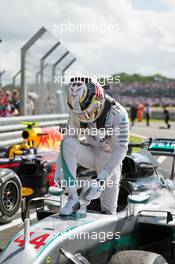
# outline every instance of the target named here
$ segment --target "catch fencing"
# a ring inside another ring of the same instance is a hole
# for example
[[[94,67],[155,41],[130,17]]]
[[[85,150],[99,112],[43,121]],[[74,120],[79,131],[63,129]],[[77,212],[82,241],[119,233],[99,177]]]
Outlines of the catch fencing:
[[[20,99],[21,104],[20,111],[21,115],[40,115],[45,114],[64,113],[66,112],[65,97],[65,84],[59,83],[58,80],[73,63],[77,59],[62,45],[60,41],[55,38],[46,28],[42,27],[21,49],[21,68],[20,72],[21,76]],[[14,83],[16,77],[18,73],[14,77]]]

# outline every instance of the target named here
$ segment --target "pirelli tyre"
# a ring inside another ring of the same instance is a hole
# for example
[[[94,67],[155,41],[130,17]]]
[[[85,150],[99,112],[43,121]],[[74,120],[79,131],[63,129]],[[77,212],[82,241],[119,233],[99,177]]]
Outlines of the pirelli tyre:
[[[154,253],[146,251],[134,250],[125,250],[127,251],[122,251],[115,254],[112,257],[108,264],[137,264],[168,264],[168,263],[161,255]]]
[[[10,222],[12,220],[16,213],[19,209],[21,202],[21,183],[19,178],[14,171],[13,171],[9,169],[0,169],[0,223],[2,224]]]

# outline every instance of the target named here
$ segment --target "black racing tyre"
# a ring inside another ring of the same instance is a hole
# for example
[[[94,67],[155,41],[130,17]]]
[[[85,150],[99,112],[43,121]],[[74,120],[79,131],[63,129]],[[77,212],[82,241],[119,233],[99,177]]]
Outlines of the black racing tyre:
[[[21,183],[19,178],[14,171],[13,171],[9,169],[0,169],[0,224],[8,223],[12,220],[16,213],[19,209],[21,202]]]
[[[146,251],[134,250],[127,250],[125,251],[121,251],[115,254],[111,257],[111,259],[108,264],[146,264],[168,264],[168,263],[161,255],[154,253]]]

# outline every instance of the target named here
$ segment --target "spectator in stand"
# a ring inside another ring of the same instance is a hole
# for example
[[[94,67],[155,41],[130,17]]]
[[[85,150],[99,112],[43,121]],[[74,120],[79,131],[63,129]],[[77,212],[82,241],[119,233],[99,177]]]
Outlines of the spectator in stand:
[[[19,112],[12,103],[11,93],[10,91],[6,91],[5,95],[1,101],[2,101],[0,111],[1,117],[6,117],[15,116],[19,114]]]
[[[164,115],[164,119],[167,126],[167,129],[170,129],[171,125],[169,124],[170,116],[169,110],[165,107],[167,106],[163,106]]]
[[[0,88],[0,116],[2,116],[3,112],[3,108],[5,104],[6,100],[6,97],[3,90]]]
[[[130,109],[130,113],[131,123],[131,127],[134,126],[135,120],[137,116],[137,106],[136,105],[132,105]]]
[[[19,113],[20,109],[20,103],[19,94],[18,90],[13,90],[12,93],[12,104],[14,105],[15,109],[19,110],[18,111]]]
[[[47,97],[46,100],[47,113],[50,114],[51,114],[55,113],[56,103],[53,96],[51,95]]]
[[[5,96],[4,92],[0,87],[0,105],[3,105],[5,102],[6,97]]]
[[[16,109],[12,103],[11,99],[10,98],[6,98],[6,101],[4,105],[3,104],[2,112],[1,116],[4,117],[17,116],[19,113],[17,109]]]
[[[12,101],[12,94],[8,89],[5,93],[6,101],[9,100],[7,101]]]
[[[146,124],[147,126],[151,126],[150,125],[151,111],[152,113],[151,107],[148,103],[146,106],[145,112]]]
[[[32,94],[33,93],[29,93],[28,95],[27,110],[27,114],[30,115],[35,115],[35,99]]]

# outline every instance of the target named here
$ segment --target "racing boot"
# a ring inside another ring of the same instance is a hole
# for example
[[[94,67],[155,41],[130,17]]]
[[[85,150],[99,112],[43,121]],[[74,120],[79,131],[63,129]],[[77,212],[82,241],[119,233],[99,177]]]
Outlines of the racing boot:
[[[68,199],[68,200],[64,207],[60,209],[60,210],[59,214],[62,215],[68,215],[66,216],[70,215],[75,212],[79,210],[80,209],[79,198],[77,194],[77,192],[71,192],[70,194],[69,192]]]

